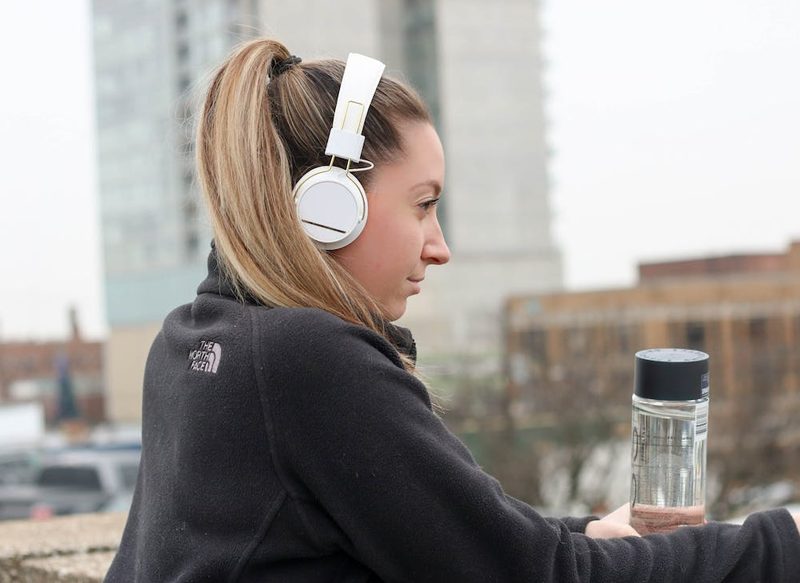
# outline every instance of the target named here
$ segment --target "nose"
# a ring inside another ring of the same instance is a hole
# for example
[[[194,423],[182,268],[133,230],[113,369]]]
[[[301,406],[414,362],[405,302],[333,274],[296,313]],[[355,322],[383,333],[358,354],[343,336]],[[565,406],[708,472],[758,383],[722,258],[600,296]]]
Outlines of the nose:
[[[450,251],[446,242],[438,220],[431,221],[432,226],[424,244],[422,252],[422,259],[426,262],[430,264],[442,265],[446,263],[450,260]]]

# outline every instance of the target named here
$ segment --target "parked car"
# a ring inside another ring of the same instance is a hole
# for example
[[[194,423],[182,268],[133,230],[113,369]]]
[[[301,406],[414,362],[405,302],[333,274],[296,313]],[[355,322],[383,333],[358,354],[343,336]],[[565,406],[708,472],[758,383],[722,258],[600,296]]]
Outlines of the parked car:
[[[102,511],[114,500],[126,499],[134,489],[141,451],[135,450],[111,450],[85,449],[48,454],[42,461],[33,484],[0,486],[0,519],[42,518],[57,515]]]
[[[40,458],[38,452],[34,449],[7,449],[0,452],[0,485],[27,484],[32,483],[35,479],[38,466],[39,468]]]

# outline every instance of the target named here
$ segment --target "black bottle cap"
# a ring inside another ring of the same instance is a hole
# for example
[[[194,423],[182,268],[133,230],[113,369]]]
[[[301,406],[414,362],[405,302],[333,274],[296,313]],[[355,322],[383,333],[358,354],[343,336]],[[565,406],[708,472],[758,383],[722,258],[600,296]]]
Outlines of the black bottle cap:
[[[709,354],[696,350],[673,348],[660,348],[638,351],[635,356],[634,394],[642,398],[673,401],[688,400],[696,400],[709,396]]]

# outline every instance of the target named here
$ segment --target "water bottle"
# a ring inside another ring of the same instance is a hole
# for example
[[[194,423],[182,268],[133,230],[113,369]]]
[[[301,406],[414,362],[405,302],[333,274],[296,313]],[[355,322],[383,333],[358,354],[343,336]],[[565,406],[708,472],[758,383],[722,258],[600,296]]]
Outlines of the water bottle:
[[[706,353],[694,350],[669,348],[643,350],[635,354],[634,393],[632,399],[632,473],[630,503],[630,523],[641,535],[669,531],[678,527],[704,524],[705,510],[705,481],[709,396],[709,357]]]

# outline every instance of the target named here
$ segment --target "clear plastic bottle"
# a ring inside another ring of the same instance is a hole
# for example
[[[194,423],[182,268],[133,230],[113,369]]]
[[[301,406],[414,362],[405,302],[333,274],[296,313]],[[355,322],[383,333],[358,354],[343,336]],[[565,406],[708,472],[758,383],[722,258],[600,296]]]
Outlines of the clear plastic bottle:
[[[705,480],[709,393],[708,354],[699,351],[683,349],[652,349],[637,352],[632,409],[632,440],[631,525],[641,534],[670,531],[680,526],[703,524],[705,512]]]

